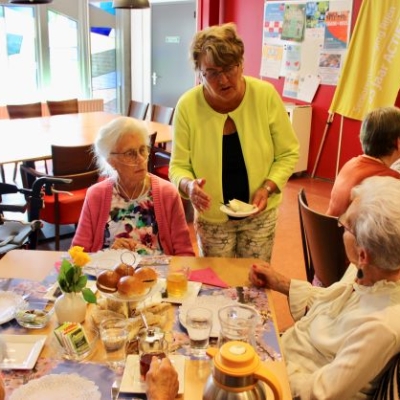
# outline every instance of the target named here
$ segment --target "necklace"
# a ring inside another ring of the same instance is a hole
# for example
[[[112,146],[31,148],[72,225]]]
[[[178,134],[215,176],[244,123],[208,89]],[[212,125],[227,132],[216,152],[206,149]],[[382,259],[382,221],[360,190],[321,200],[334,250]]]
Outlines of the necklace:
[[[137,192],[137,187],[135,187],[130,196],[128,193],[124,188],[119,182],[117,179],[116,184],[116,188],[119,195],[124,198],[127,202],[131,201],[140,197],[146,192],[147,188],[147,175],[146,177],[143,181],[143,182],[140,193],[137,195],[135,195],[136,190]]]

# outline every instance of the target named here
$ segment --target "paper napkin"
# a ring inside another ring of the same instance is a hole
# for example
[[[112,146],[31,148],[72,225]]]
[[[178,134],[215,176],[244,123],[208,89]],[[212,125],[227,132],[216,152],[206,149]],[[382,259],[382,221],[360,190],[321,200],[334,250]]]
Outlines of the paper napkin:
[[[192,281],[200,282],[206,284],[208,284],[214,286],[223,288],[227,288],[228,286],[225,282],[221,280],[215,272],[209,267],[208,268],[200,269],[191,271],[190,278],[188,278]]]

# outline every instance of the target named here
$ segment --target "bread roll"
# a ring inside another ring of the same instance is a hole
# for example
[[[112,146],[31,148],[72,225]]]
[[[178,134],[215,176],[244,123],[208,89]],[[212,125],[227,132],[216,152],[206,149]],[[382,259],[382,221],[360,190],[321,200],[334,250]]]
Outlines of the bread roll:
[[[96,287],[102,292],[109,293],[113,293],[117,291],[117,286],[120,279],[121,278],[119,274],[114,271],[110,270],[107,270],[100,272],[97,278]]]
[[[134,275],[132,276],[125,276],[120,278],[117,287],[118,293],[123,296],[127,297],[131,297],[144,295],[148,291],[144,283]]]
[[[134,275],[139,279],[142,281],[146,288],[148,288],[152,287],[156,284],[157,280],[157,273],[154,269],[147,267],[143,267],[136,270]]]
[[[116,272],[122,277],[122,276],[133,275],[134,273],[134,268],[131,266],[124,263],[122,263],[118,265],[114,270]]]

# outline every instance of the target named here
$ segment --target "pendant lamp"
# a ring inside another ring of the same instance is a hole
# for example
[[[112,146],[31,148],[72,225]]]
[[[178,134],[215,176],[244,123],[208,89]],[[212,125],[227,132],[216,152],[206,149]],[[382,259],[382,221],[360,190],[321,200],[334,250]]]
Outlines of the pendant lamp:
[[[147,0],[114,0],[112,6],[113,8],[126,9],[140,9],[149,8],[150,6],[149,1]]]
[[[30,5],[47,4],[52,3],[53,0],[9,0],[10,5],[11,4],[22,5]]]

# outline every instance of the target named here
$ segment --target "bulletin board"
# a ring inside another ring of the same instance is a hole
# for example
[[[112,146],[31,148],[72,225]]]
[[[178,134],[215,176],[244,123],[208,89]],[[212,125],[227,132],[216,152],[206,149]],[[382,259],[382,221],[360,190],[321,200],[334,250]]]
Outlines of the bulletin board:
[[[264,4],[264,14],[262,52],[262,59],[260,71],[260,76],[277,79],[281,77],[285,79],[282,95],[311,103],[319,84],[332,85],[337,84],[348,46],[350,35],[352,6],[353,0],[314,1],[310,2],[287,0],[289,1],[272,1],[266,0]]]

